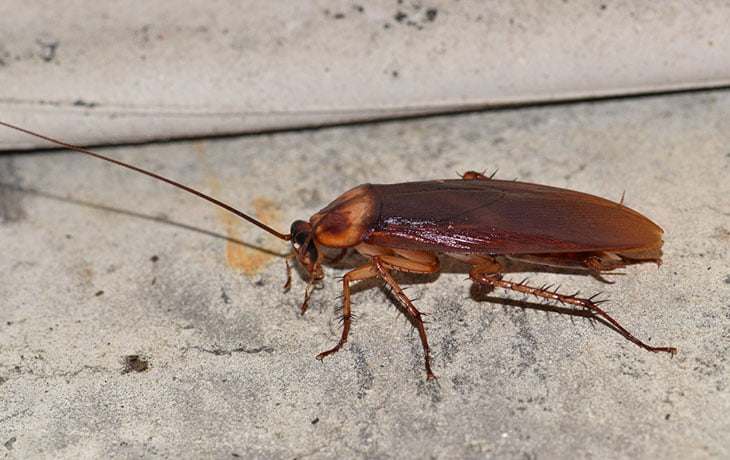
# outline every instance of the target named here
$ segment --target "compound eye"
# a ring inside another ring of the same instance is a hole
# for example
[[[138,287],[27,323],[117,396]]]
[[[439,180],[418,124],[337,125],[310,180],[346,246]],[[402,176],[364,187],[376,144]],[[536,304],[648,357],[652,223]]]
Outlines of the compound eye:
[[[292,240],[296,247],[301,247],[309,236],[310,232],[306,231],[301,231],[293,235]]]
[[[301,220],[295,220],[291,225],[290,229],[290,233],[291,235],[295,235],[303,231],[307,231],[311,230],[311,225],[309,222]]]
[[[311,237],[311,223],[304,221],[298,220],[291,224],[291,243],[300,261],[306,265],[313,264],[319,260],[319,252],[315,243]],[[306,244],[306,248],[302,247]]]
[[[291,242],[293,247],[298,250],[305,242],[309,235],[311,226],[307,221],[298,220],[293,222],[291,226],[290,233],[292,236]]]

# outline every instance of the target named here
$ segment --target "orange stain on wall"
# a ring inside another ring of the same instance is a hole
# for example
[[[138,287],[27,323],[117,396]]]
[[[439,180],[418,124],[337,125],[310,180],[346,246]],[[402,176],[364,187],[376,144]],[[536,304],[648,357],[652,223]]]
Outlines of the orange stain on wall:
[[[244,246],[233,241],[226,241],[226,253],[228,265],[241,270],[248,275],[255,274],[268,264],[274,255],[256,248]],[[254,217],[267,225],[271,225],[279,220],[280,212],[270,200],[263,198],[258,198],[253,201],[255,211]],[[226,211],[225,214],[221,214],[223,224],[224,224],[227,236],[232,239],[240,240],[238,229],[247,223]]]
[[[223,223],[227,235],[230,240],[226,242],[226,259],[229,266],[242,270],[247,275],[255,274],[268,264],[280,248],[274,250],[274,255],[269,248],[243,245],[231,240],[235,240],[248,242],[251,238],[249,232],[245,238],[240,237],[239,230],[243,228],[256,228],[224,209],[218,208],[218,219]],[[274,203],[265,198],[258,198],[253,201],[254,210],[253,217],[268,225],[276,226],[279,221],[281,213]],[[193,149],[197,152],[202,162],[206,167],[208,184],[213,195],[220,195],[221,185],[217,178],[210,168],[205,142],[198,142],[193,145]]]

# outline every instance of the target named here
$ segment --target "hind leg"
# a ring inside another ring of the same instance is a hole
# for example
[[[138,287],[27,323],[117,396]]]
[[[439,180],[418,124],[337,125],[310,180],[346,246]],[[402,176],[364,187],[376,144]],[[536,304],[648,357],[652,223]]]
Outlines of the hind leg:
[[[596,296],[589,298],[581,298],[576,295],[566,295],[550,289],[532,287],[522,283],[514,283],[503,279],[502,266],[492,258],[488,256],[474,256],[473,262],[480,262],[479,266],[475,264],[468,274],[473,281],[480,284],[485,284],[531,295],[577,306],[592,312],[607,321],[621,333],[626,339],[647,350],[654,352],[667,352],[673,355],[678,351],[673,347],[653,347],[643,342],[634,336],[619,323],[596,305],[600,302],[592,300]]]

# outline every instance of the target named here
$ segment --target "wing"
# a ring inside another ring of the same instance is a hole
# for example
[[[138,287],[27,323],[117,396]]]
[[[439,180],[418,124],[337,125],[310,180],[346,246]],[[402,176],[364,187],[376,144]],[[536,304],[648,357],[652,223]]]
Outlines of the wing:
[[[521,182],[493,180],[442,180],[436,181],[381,185],[370,185],[380,209],[371,233],[364,235],[363,241],[370,244],[402,249],[436,252],[496,254],[527,254],[595,251],[646,250],[661,247],[663,230],[638,212],[623,205],[588,194],[559,188]]]

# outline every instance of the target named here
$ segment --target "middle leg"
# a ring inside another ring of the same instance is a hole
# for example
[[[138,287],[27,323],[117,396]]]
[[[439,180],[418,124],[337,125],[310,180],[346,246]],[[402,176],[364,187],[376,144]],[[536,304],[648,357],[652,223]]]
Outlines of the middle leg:
[[[319,354],[316,358],[320,360],[327,356],[335,353],[340,350],[347,341],[351,323],[350,283],[380,276],[404,306],[406,315],[412,323],[418,329],[425,355],[425,365],[428,379],[436,378],[430,368],[430,352],[421,315],[389,272],[393,270],[415,273],[434,273],[440,268],[436,255],[425,253],[408,252],[401,254],[402,258],[394,255],[373,255],[371,262],[363,265],[345,274],[343,278],[343,331],[339,341],[335,347]]]

